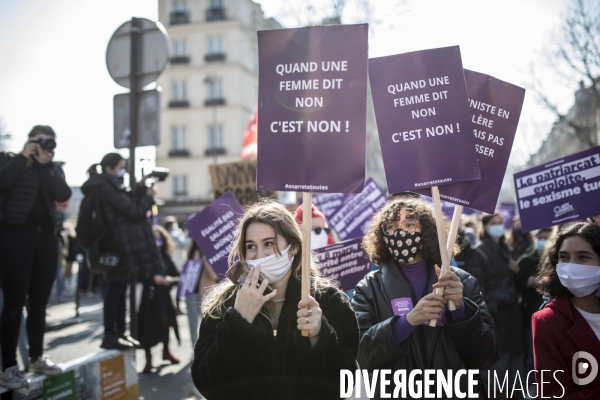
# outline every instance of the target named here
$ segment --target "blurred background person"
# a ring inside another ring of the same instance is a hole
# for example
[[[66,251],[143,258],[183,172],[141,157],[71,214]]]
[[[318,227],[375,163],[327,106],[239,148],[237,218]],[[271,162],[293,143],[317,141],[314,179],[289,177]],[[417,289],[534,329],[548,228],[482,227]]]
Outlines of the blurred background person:
[[[311,250],[320,248],[334,243],[333,237],[330,232],[325,215],[312,203],[311,212]],[[297,223],[301,226],[303,221],[303,207],[301,204],[294,213],[294,217]]]
[[[51,127],[38,125],[31,130],[21,154],[0,153],[0,281],[4,296],[4,305],[0,319],[0,341],[3,371],[0,375],[0,385],[13,389],[29,386],[26,377],[18,368],[16,354],[24,306],[27,298],[28,304],[27,330],[29,341],[30,372],[48,375],[59,375],[63,370],[53,363],[42,353],[46,319],[46,307],[57,272],[59,252],[58,232],[62,229],[62,221],[56,211],[56,202],[65,202],[71,197],[71,190],[65,180],[65,176],[59,164],[53,161],[57,135]]]
[[[536,277],[537,271],[541,258],[544,253],[547,244],[553,232],[553,228],[544,228],[535,232],[535,251],[528,254],[524,254],[517,262],[519,269],[516,278],[516,286],[521,298],[521,305],[525,330],[526,352],[525,365],[526,371],[532,371],[534,366],[531,323],[531,318],[534,313],[538,311],[543,303],[543,297],[536,289]]]
[[[172,354],[169,347],[170,337],[170,328],[173,328],[176,338],[180,341],[175,309],[171,296],[171,289],[180,274],[171,257],[175,248],[175,244],[166,230],[160,226],[152,226],[154,234],[156,245],[160,251],[162,262],[162,268],[149,280],[144,283],[138,318],[139,343],[145,351],[146,363],[142,373],[150,373],[153,367],[152,362],[151,348],[161,341],[163,345],[162,359],[168,361],[172,364],[177,364],[181,361]]]
[[[493,214],[483,214],[480,236],[481,244],[477,247],[479,260],[474,260],[471,268],[480,268],[479,272],[474,273],[481,285],[483,294],[495,324],[499,339],[501,352],[500,358],[491,369],[496,371],[498,375],[504,377],[507,370],[510,383],[514,381],[518,372],[522,377],[525,355],[525,343],[522,311],[520,306],[518,293],[515,282],[516,274],[509,266],[511,252],[506,242],[504,231],[504,221],[500,211]]]
[[[506,242],[510,251],[510,256],[509,267],[514,274],[519,273],[518,260],[525,255],[529,255],[535,253],[535,244],[533,236],[531,232],[522,232],[520,217],[516,215],[511,222],[511,227]]]
[[[184,261],[186,258],[186,249],[190,240],[190,239],[179,226],[176,217],[172,216],[166,216],[164,223],[164,228],[168,233],[174,244],[172,259],[177,269],[181,272],[183,267]],[[181,315],[185,313],[180,308],[180,297],[176,296],[176,307],[177,315]]]
[[[583,379],[591,378],[593,372],[585,374],[593,369],[593,359],[583,358],[580,352],[586,352],[595,358],[597,369],[597,362],[600,358],[600,298],[598,294],[600,287],[600,225],[588,222],[579,222],[568,226],[560,230],[555,240],[550,243],[542,258],[540,270],[537,277],[537,287],[540,292],[553,298],[542,310],[534,314],[532,320],[534,359],[536,378],[539,385],[543,381],[544,395],[548,397],[576,399],[600,399],[600,373],[584,384]],[[541,370],[551,370],[554,374],[554,379],[541,376]],[[592,367],[581,370],[584,362]],[[580,377],[577,382],[573,377]]]
[[[163,268],[161,259],[147,215],[154,203],[155,189],[144,187],[147,176],[130,192],[124,187],[122,179],[126,172],[126,161],[119,153],[107,153],[99,164],[94,164],[88,169],[89,178],[83,185],[81,190],[85,196],[92,196],[95,191],[99,191],[101,210],[109,224],[108,231],[101,240],[101,248],[119,254],[119,264],[104,275],[106,286],[104,304],[104,336],[101,348],[125,350],[139,347],[139,343],[130,336],[125,334],[126,294],[127,287],[134,275],[139,282],[150,279]]]

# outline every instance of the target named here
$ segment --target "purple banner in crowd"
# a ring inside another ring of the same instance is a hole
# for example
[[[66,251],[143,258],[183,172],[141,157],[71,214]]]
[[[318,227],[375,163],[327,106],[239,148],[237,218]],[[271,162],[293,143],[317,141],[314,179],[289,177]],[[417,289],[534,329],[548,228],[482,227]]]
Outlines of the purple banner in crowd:
[[[481,179],[478,180],[440,186],[440,197],[447,201],[469,207],[488,213],[494,213],[518,125],[525,94],[525,89],[483,74],[465,69],[464,73],[469,97],[469,103],[471,114],[471,131],[475,139],[475,147],[479,160]],[[424,191],[419,192],[423,194],[430,195]]]
[[[516,213],[516,205],[513,203],[504,203],[504,202],[500,204],[499,210],[504,220],[504,226],[506,230],[507,230],[511,229],[512,225],[512,219],[515,217]]]
[[[321,274],[327,278],[336,280],[340,285],[342,291],[347,291],[355,288],[357,284],[370,270],[370,261],[361,244],[362,237],[317,249],[313,251],[319,263],[319,267]]]
[[[453,216],[455,206],[453,203],[442,200],[440,201],[442,208],[442,212],[444,216],[449,220],[451,220]],[[474,214],[479,215],[481,212],[464,206],[462,214],[465,215],[472,215]],[[420,199],[428,203],[433,207],[433,201],[431,197],[421,195]]]
[[[328,217],[328,224],[338,235],[341,240],[351,239],[364,236],[367,229],[375,212],[379,210],[386,202],[386,198],[373,179],[371,177],[367,182],[364,189],[360,194],[350,195],[346,198],[341,207],[330,217]]]
[[[317,194],[313,195],[312,200],[313,204],[323,213],[328,220],[340,209],[349,197],[353,196],[352,194],[332,193],[325,194]],[[302,200],[300,197],[300,204],[302,204]]]
[[[193,293],[198,283],[202,265],[202,260],[201,259],[197,260],[187,260],[183,266],[179,282],[177,288],[177,297],[187,296]]]
[[[232,193],[229,191],[222,196],[211,203],[189,220],[186,224],[189,234],[197,244],[207,260],[219,277],[223,278],[228,268],[228,264],[227,260],[238,218],[243,214],[242,207]]]
[[[380,141],[389,192],[393,193],[472,180],[481,178],[475,148],[475,139],[471,133],[471,118],[459,46],[455,46],[369,59],[369,74]]]
[[[596,147],[514,174],[517,202],[523,231],[526,232],[593,216],[600,215],[600,147]]]
[[[366,169],[366,112],[368,49],[368,24],[355,25],[317,26],[294,29],[258,31],[259,70],[257,190],[344,193],[358,193],[364,188]]]

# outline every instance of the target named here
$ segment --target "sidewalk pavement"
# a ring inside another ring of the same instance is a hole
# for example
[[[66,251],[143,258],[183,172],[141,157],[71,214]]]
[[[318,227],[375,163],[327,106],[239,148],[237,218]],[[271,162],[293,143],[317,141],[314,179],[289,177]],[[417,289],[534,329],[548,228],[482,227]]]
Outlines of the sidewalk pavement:
[[[59,304],[51,302],[47,310],[47,328],[45,338],[45,349],[53,362],[62,363],[90,354],[100,351],[100,346],[103,336],[103,303],[100,295],[96,294],[91,297],[82,297],[79,316],[75,316],[75,309],[74,296],[68,294],[63,299],[67,301]],[[181,360],[181,364],[173,365],[162,361],[162,345],[157,345],[152,349],[153,363],[155,368],[151,374],[141,374],[145,364],[145,350],[137,350],[135,364],[139,377],[140,400],[162,400],[166,399],[181,400],[193,400],[202,399],[192,383],[190,372],[193,349],[186,315],[177,316],[181,339],[181,345],[177,344],[177,339],[171,334],[170,351]]]

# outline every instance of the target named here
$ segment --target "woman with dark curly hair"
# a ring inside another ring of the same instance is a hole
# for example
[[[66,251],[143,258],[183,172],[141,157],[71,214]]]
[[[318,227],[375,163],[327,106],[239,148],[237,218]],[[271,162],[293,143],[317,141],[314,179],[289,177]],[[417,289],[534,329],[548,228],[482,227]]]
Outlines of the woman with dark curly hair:
[[[537,287],[540,293],[555,297],[544,308],[533,315],[532,320],[534,359],[537,381],[542,387],[544,396],[567,399],[600,399],[600,375],[597,370],[600,359],[600,264],[600,227],[597,223],[581,222],[563,228],[543,256],[537,280]],[[548,375],[542,380],[541,370],[552,371],[554,379]],[[585,368],[584,358],[590,368]]]
[[[363,241],[363,246],[370,258],[380,269],[370,273],[357,285],[352,302],[358,317],[361,337],[358,358],[360,367],[367,370],[384,369],[398,370],[429,369],[441,370],[480,369],[490,367],[496,358],[499,346],[493,324],[476,279],[463,270],[452,267],[450,272],[438,277],[439,271],[436,265],[441,265],[436,223],[430,207],[420,200],[404,199],[388,202],[373,218]],[[448,311],[445,306],[449,300],[455,301],[456,311]],[[444,296],[432,292],[434,287],[445,287]],[[427,326],[430,319],[437,319],[436,328]],[[466,378],[461,383],[461,388],[466,389]],[[483,393],[481,385],[478,392]]]

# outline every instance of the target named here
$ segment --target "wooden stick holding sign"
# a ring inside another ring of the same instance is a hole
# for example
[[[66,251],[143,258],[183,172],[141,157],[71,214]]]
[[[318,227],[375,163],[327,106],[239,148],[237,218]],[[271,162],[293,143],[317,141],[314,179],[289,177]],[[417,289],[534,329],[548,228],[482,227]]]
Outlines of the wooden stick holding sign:
[[[448,239],[446,236],[444,230],[444,222],[439,191],[438,187],[432,187],[432,195],[434,206],[434,213],[436,220],[436,224],[440,249],[440,253],[442,261],[442,265],[440,275],[441,276],[450,271],[450,262],[452,255],[452,251],[456,240],[457,232],[459,226],[463,208],[460,204],[455,206]],[[451,311],[455,310],[456,306],[452,300],[450,300],[448,306]],[[435,293],[443,295],[444,288],[436,288]],[[430,320],[429,327],[435,327],[437,320]]]
[[[311,248],[310,244],[311,240],[312,210],[312,192],[303,192],[303,209],[302,232],[302,263],[301,268],[302,268],[301,297],[303,299],[310,296],[310,290],[311,274],[310,270],[311,256]],[[309,332],[305,330],[302,330],[302,336],[308,337]]]

